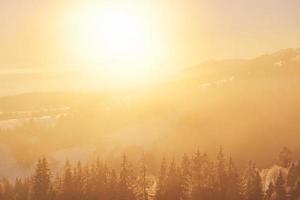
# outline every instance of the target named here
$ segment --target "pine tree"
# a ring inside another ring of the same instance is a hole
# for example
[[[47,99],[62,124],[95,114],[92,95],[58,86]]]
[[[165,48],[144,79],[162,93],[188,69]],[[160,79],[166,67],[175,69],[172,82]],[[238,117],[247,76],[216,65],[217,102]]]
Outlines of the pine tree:
[[[2,181],[0,181],[0,200],[3,200],[3,195],[4,191]]]
[[[281,171],[280,171],[279,175],[276,181],[274,189],[275,189],[275,196],[274,200],[285,200],[287,199],[286,196],[287,195],[285,189],[285,184]]]
[[[66,161],[64,169],[64,171],[62,183],[62,200],[72,200],[74,196],[73,193],[74,192],[73,187],[73,178],[72,169],[70,164],[69,161]]]
[[[228,166],[228,170],[227,174],[228,174],[227,184],[227,188],[226,199],[231,200],[241,200],[241,196],[240,193],[241,193],[240,188],[239,176],[237,170],[233,161],[232,157],[230,157]]]
[[[191,177],[192,179],[191,170],[190,161],[188,155],[186,154],[185,153],[182,159],[181,166],[181,170],[182,186],[182,190],[183,200],[189,200],[191,197]]]
[[[56,200],[61,200],[62,196],[62,177],[58,174],[56,174],[56,176],[54,180],[53,186],[54,196],[53,198]]]
[[[256,169],[253,185],[253,200],[261,200],[263,199],[263,195],[262,182],[261,177],[258,171]]]
[[[97,167],[98,169],[97,163],[92,163],[90,169],[90,176],[89,181],[87,187],[87,193],[86,198],[90,200],[96,200],[97,198],[97,188],[96,188],[98,176],[97,173],[98,172]]]
[[[215,163],[211,162],[206,154],[202,154],[198,151],[192,156],[190,161],[188,154],[183,155],[179,168],[174,159],[168,167],[165,157],[161,163],[161,168],[157,179],[156,189],[155,200],[300,200],[300,165],[293,163],[289,164],[287,180],[283,175],[281,170],[275,182],[270,183],[264,194],[263,191],[262,182],[259,171],[252,162],[250,162],[241,180],[231,156],[228,161],[224,155],[222,149],[220,149]],[[151,188],[148,182],[150,180],[144,156],[135,171],[128,160],[126,155],[124,155],[122,161],[118,177],[115,171],[108,168],[103,162],[97,161],[88,166],[83,170],[80,161],[77,165],[73,166],[67,161],[62,174],[58,174],[52,184],[50,177],[50,172],[46,158],[42,158],[38,160],[34,174],[30,179],[24,179],[18,178],[12,182],[5,179],[0,180],[0,200],[102,200],[149,200],[155,192],[152,192],[155,187]]]
[[[75,194],[74,195],[75,200],[80,200],[84,198],[84,181],[83,172],[81,164],[81,162],[78,162],[76,168],[72,171],[74,171],[73,180],[74,181],[73,185]]]
[[[39,159],[36,167],[35,174],[33,177],[32,196],[32,200],[49,200],[50,179],[50,172],[48,167],[48,163],[45,157],[41,159]]]
[[[283,167],[288,168],[292,161],[292,152],[286,147],[284,147],[281,151],[278,156],[278,164]]]
[[[134,192],[133,193],[134,188],[134,184],[133,182],[135,177],[134,177],[132,169],[128,160],[127,156],[124,153],[121,167],[120,177],[119,188],[119,200],[132,200],[136,199]]]
[[[222,147],[221,146],[219,152],[217,156],[216,173],[217,177],[216,187],[217,193],[216,191],[217,199],[219,199],[226,200],[226,196],[227,184],[226,164],[226,160],[224,155]]]
[[[149,191],[148,193],[149,186],[149,182],[147,176],[147,168],[145,158],[144,152],[142,155],[140,167],[139,165],[139,173],[137,187],[137,198],[140,200],[148,200],[149,196]]]
[[[294,187],[298,178],[297,175],[297,169],[294,163],[292,163],[289,168],[288,170],[287,181],[287,185],[290,187]]]
[[[1,196],[2,200],[14,200],[14,198],[15,198],[13,185],[5,178],[4,177],[1,181],[1,187],[2,185],[1,190],[2,190],[1,192]]]
[[[243,198],[245,200],[262,200],[263,198],[262,181],[259,173],[254,164],[253,165],[250,161],[247,169],[243,178],[243,192],[242,190]]]
[[[167,164],[166,159],[167,158],[163,157],[161,164],[160,170],[158,178],[158,181],[156,195],[156,200],[164,200],[164,196],[166,188],[167,171]]]
[[[273,184],[272,181],[269,185],[267,191],[266,189],[264,200],[273,200],[275,191],[275,189]]]
[[[214,188],[215,179],[213,165],[209,160],[207,155],[205,154],[201,155],[198,149],[197,151],[194,155],[192,161],[191,172],[192,170],[192,178],[191,199],[193,200],[204,199],[208,200],[213,199],[215,199],[215,195]]]
[[[95,176],[94,183],[93,182],[94,186],[95,191],[94,191],[96,200],[97,199],[105,199],[106,197],[106,190],[105,192],[107,181],[107,169],[105,164],[103,163],[98,159],[96,162],[95,169],[95,173],[94,178]]]
[[[295,168],[295,175],[297,180],[299,180],[300,178],[300,162],[296,162],[298,163],[295,165],[296,170]],[[297,181],[296,180],[296,182],[297,182]]]
[[[300,198],[300,179],[298,179],[298,180],[293,188],[291,189],[290,200],[299,200]]]
[[[181,179],[180,170],[177,169],[174,159],[170,164],[167,176],[166,181],[165,189],[164,200],[179,200],[181,199],[183,195],[182,194]]]
[[[14,191],[14,199],[17,200],[28,200],[29,198],[29,182],[26,180],[22,181],[21,179],[17,178],[15,182]]]
[[[117,200],[118,196],[118,183],[117,176],[115,170],[111,170],[111,172],[110,172],[108,177],[107,194],[107,200]]]
[[[90,169],[90,166],[87,164],[84,169],[84,177],[83,175],[84,183],[84,187],[83,189],[85,198],[88,199],[92,192],[92,178],[91,178],[93,175]]]
[[[203,175],[202,171],[203,169],[202,156],[199,151],[198,149],[197,152],[194,154],[192,162],[192,185],[194,189],[197,188],[201,187],[202,184],[201,183],[203,180]]]

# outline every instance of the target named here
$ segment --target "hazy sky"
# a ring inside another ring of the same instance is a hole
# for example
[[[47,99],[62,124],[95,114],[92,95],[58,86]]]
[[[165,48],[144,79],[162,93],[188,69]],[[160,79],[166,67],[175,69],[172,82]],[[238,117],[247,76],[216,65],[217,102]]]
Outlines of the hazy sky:
[[[161,64],[191,65],[207,59],[217,58],[242,58],[249,57],[278,50],[283,48],[296,47],[300,46],[300,0],[294,0],[184,0],[147,0],[143,1],[133,0],[124,1],[110,0],[118,4],[125,5],[131,8],[147,12],[148,17],[152,18],[158,25],[150,31],[159,35],[164,44],[164,58]],[[16,66],[20,67],[35,66],[73,66],[82,64],[78,55],[72,53],[71,49],[65,41],[69,39],[70,32],[67,17],[71,14],[75,4],[80,8],[88,1],[54,0],[50,1],[42,0],[0,0],[0,68]],[[91,5],[97,1],[89,1]]]

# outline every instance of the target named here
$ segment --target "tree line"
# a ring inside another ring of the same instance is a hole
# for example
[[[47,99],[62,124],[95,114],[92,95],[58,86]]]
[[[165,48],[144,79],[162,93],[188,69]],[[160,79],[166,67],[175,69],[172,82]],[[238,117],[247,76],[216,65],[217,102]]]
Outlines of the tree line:
[[[37,163],[34,174],[28,178],[17,178],[15,181],[11,182],[4,178],[0,182],[0,200],[153,200],[267,200],[300,200],[300,164],[292,161],[289,156],[289,152],[286,148],[280,153],[279,160],[282,168],[287,170],[286,176],[281,170],[277,177],[267,184],[262,181],[261,173],[253,162],[249,162],[247,168],[239,172],[232,158],[225,156],[221,148],[215,160],[210,159],[207,154],[197,151],[190,155],[184,154],[179,162],[172,160],[168,160],[164,157],[161,162],[159,172],[155,175],[150,173],[144,157],[135,168],[129,161],[127,156],[123,155],[120,170],[115,170],[109,167],[104,163],[98,160],[90,164],[83,165],[79,162],[75,165],[67,161],[62,172],[54,175],[50,169],[46,158],[40,158]]]

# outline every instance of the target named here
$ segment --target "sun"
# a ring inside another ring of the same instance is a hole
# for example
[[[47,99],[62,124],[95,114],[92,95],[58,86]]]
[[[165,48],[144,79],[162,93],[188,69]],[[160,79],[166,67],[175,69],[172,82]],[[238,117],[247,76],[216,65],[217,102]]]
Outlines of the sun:
[[[115,7],[102,8],[102,9],[95,7],[90,7],[83,11],[81,20],[82,24],[80,26],[82,27],[80,39],[89,47],[87,54],[91,57],[100,55],[94,55],[102,49],[102,54],[112,60],[125,60],[129,61],[138,60],[144,60],[151,52],[151,45],[150,41],[152,40],[150,30],[147,30],[147,22],[139,17],[136,13],[123,8]]]
[[[141,84],[149,81],[157,71],[157,65],[160,61],[162,53],[162,43],[157,34],[159,29],[155,27],[153,21],[141,10],[122,5],[93,5],[79,6],[73,13],[73,26],[70,28],[72,37],[71,41],[74,55],[83,59],[85,63],[85,68],[93,72],[100,71],[102,76],[108,81],[112,83],[121,85],[130,84]],[[97,73],[98,77],[101,74]]]

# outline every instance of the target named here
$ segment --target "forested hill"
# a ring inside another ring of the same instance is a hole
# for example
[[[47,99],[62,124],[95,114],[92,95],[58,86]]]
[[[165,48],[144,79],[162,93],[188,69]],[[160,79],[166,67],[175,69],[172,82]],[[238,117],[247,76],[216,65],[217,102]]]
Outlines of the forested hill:
[[[184,70],[177,79],[153,88],[144,90],[81,92],[53,92],[33,93],[0,97],[0,158],[10,165],[0,168],[0,175],[10,174],[8,168],[15,169],[12,165],[24,167],[31,169],[32,165],[39,155],[47,155],[58,161],[57,155],[63,154],[65,158],[83,151],[92,154],[104,152],[107,157],[111,157],[120,152],[129,152],[133,155],[142,150],[161,156],[162,153],[173,154],[193,151],[198,145],[200,150],[210,153],[215,153],[216,147],[222,144],[239,163],[247,163],[249,159],[255,160],[258,166],[267,166],[273,163],[274,153],[283,146],[288,146],[294,151],[296,156],[300,155],[298,140],[300,129],[300,104],[299,100],[300,94],[299,49],[289,49],[247,60],[212,61]],[[47,82],[43,82],[33,84],[48,86]]]

